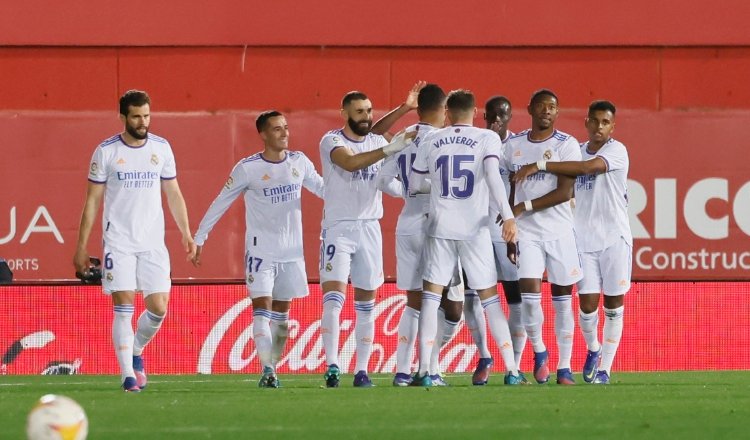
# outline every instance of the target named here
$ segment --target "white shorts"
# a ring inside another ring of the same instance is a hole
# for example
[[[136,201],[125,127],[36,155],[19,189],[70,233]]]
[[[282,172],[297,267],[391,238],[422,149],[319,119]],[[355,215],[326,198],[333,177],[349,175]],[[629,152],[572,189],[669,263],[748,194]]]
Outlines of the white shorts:
[[[493,241],[493,248],[495,256],[495,262],[498,279],[498,281],[519,281],[518,270],[515,264],[511,262],[507,255],[507,243],[503,241]]]
[[[561,286],[568,286],[574,284],[582,278],[582,270],[574,235],[572,232],[557,240],[547,241],[540,241],[518,240],[518,278],[523,279],[542,279],[545,269],[547,270],[547,278],[549,282]]]
[[[261,258],[254,256],[249,256],[247,252],[245,256],[246,279],[246,286],[251,299],[271,296],[274,300],[287,301],[309,295],[307,278],[304,261],[280,262],[275,262],[268,258]]]
[[[170,257],[165,245],[152,250],[132,253],[124,252],[112,248],[104,244],[104,257],[102,261],[102,284],[105,294],[124,291],[142,291],[145,298],[153,293],[168,293],[171,289],[170,266]]]
[[[456,271],[458,260],[466,274],[468,286],[476,290],[485,289],[497,285],[497,276],[494,261],[494,255],[489,233],[486,229],[471,240],[452,240],[428,237],[426,241],[426,255],[424,279],[432,283],[444,286],[449,285]]]
[[[412,291],[422,291],[422,285],[424,266],[424,248],[426,235],[422,234],[415,234],[413,235],[396,235],[396,242],[397,284],[396,285],[399,290]]]
[[[377,220],[366,220],[364,221],[343,221],[323,230],[321,235],[320,264],[320,282],[335,281],[346,283],[351,277],[351,282],[354,287],[365,290],[375,290],[384,283],[382,252],[382,239],[380,225]]]
[[[583,270],[583,279],[577,285],[579,294],[595,294],[602,293],[608,296],[618,296],[627,293],[630,289],[632,265],[632,248],[625,239],[620,239],[604,250],[595,252],[583,252],[579,254]]]
[[[446,298],[451,301],[458,302],[464,302],[464,287],[462,282],[459,282],[458,284],[448,287],[448,292],[447,290]]]

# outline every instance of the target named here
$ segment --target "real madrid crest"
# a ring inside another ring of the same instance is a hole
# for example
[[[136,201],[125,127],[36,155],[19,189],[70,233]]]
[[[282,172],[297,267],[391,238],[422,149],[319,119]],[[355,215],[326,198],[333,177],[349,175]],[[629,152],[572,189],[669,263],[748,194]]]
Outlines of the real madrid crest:
[[[299,173],[297,169],[296,168],[292,168],[292,174],[295,178],[298,177],[299,177]]]
[[[158,165],[159,163],[159,159],[157,155],[152,153],[150,161],[153,165]]]
[[[113,276],[111,272],[107,272],[106,276],[106,280],[110,282],[113,281]]]
[[[544,160],[550,160],[552,157],[552,153],[549,149],[545,151],[543,155]]]
[[[329,263],[327,263],[325,268],[327,272],[331,272],[332,270],[332,265],[329,261]]]
[[[248,274],[247,278],[247,282],[250,284],[252,284],[254,282],[254,278],[252,274]]]

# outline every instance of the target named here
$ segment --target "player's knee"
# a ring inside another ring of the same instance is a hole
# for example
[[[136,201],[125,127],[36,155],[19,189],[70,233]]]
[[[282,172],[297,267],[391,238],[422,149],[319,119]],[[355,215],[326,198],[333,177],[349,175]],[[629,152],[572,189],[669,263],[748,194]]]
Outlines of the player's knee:
[[[442,306],[445,314],[445,318],[450,321],[456,322],[460,321],[462,315],[463,309],[463,302],[460,302],[447,300],[443,302]]]
[[[599,304],[599,294],[579,294],[579,307],[582,312],[588,314],[595,312],[598,308]]]

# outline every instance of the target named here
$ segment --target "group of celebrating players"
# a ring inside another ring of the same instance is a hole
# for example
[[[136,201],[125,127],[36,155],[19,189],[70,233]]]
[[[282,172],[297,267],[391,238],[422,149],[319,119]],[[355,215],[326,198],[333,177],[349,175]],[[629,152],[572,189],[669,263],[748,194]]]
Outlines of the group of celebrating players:
[[[324,377],[327,387],[339,387],[339,319],[350,280],[354,293],[356,356],[354,387],[371,387],[368,365],[375,333],[374,312],[376,291],[383,283],[382,239],[379,221],[383,214],[382,193],[405,199],[396,227],[397,288],[406,291],[407,302],[399,323],[395,386],[446,386],[439,364],[439,349],[453,337],[463,314],[480,355],[471,383],[487,384],[493,364],[487,341],[487,326],[504,361],[506,386],[530,383],[518,368],[528,338],[534,350],[534,381],[545,384],[550,379],[549,356],[542,337],[542,278],[546,270],[555,312],[554,328],[559,355],[556,374],[557,384],[575,385],[571,364],[575,320],[571,303],[574,284],[578,286],[580,327],[588,349],[582,375],[585,382],[609,384],[612,365],[622,332],[624,297],[630,286],[632,237],[627,217],[628,154],[623,144],[610,137],[615,126],[615,106],[607,101],[592,101],[585,122],[589,140],[581,145],[572,136],[555,129],[559,101],[553,90],[541,89],[532,94],[528,107],[532,127],[515,135],[509,129],[513,111],[509,99],[499,95],[486,101],[484,116],[486,128],[473,127],[477,112],[474,94],[461,88],[446,94],[438,85],[419,82],[409,91],[406,101],[373,124],[372,103],[363,92],[348,92],[342,100],[343,127],[326,133],[320,143],[322,178],[304,153],[289,150],[289,129],[285,116],[276,111],[262,112],[255,123],[265,149],[238,162],[192,238],[169,142],[148,132],[150,100],[145,92],[129,91],[120,99],[120,113],[126,130],[98,146],[90,163],[89,183],[74,263],[78,272],[87,272],[87,242],[101,199],[105,197],[103,291],[112,295],[114,309],[113,338],[125,391],[140,391],[147,383],[142,351],[164,321],[169,295],[169,257],[164,244],[164,223],[160,197],[162,189],[180,230],[188,260],[198,267],[209,233],[236,198],[243,194],[246,214],[245,259],[246,283],[253,306],[253,337],[262,370],[261,387],[281,386],[275,370],[287,340],[288,316],[292,300],[309,294],[303,255],[301,192],[303,187],[324,200],[320,253],[320,280],[323,293],[323,310],[320,329],[328,368]],[[416,109],[420,121],[394,136],[387,131],[404,115]],[[132,330],[133,301],[136,290],[144,293],[146,309]],[[598,335],[599,299],[603,293],[605,319],[601,343]],[[510,310],[507,320],[496,289],[500,280]],[[412,374],[413,350],[418,340],[418,370]]]

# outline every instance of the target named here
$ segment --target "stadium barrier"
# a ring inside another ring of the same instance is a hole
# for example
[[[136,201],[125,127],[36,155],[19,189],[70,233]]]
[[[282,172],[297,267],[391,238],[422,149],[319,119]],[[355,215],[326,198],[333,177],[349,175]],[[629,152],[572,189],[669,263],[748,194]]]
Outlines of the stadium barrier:
[[[613,369],[618,371],[750,369],[750,284],[741,282],[645,282],[634,284],[625,301],[625,330]],[[110,299],[96,286],[67,285],[13,285],[0,287],[0,349],[2,374],[117,374],[118,370],[111,341],[112,308]],[[144,352],[149,372],[158,374],[231,373],[256,374],[259,370],[252,338],[252,308],[243,285],[235,284],[174,285],[168,315],[164,327]],[[320,332],[321,292],[318,284],[310,284],[310,296],[294,303],[290,314],[289,341],[279,367],[281,373],[323,373],[325,362]],[[369,371],[389,373],[394,372],[398,321],[405,303],[405,295],[392,284],[386,284],[379,290],[376,307],[376,334]],[[445,372],[471,372],[478,357],[469,332],[462,322],[456,336],[442,349],[441,364]],[[353,367],[354,349],[354,313],[351,292],[341,315],[341,367],[349,373]],[[546,318],[544,337],[554,367],[557,357],[552,322],[554,317],[549,298],[549,286],[545,283],[543,304]],[[573,364],[574,371],[580,371],[585,355],[585,345],[576,324]],[[522,364],[523,372],[532,369],[531,347],[527,345]],[[144,308],[139,298],[134,321]],[[492,341],[491,349],[496,360],[500,358]],[[495,371],[502,371],[502,366],[496,364]]]

